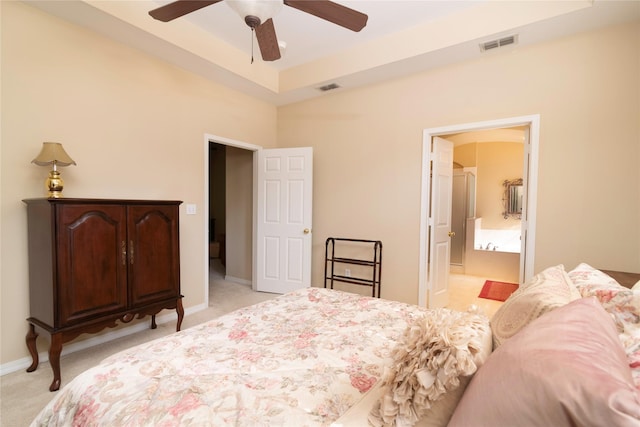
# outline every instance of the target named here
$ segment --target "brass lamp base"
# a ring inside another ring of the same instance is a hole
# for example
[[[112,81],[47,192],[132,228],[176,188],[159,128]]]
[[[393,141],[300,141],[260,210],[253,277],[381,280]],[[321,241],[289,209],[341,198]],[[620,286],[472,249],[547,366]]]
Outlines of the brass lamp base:
[[[45,186],[48,191],[48,198],[62,198],[62,192],[64,184],[60,174],[57,170],[51,170],[48,177],[45,182]]]

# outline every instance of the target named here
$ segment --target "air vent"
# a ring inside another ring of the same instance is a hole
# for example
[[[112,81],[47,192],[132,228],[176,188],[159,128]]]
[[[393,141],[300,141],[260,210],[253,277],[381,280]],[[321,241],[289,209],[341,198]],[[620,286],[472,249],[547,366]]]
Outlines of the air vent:
[[[316,88],[319,90],[323,92],[324,92],[340,88],[340,86],[336,83],[329,83],[331,84],[324,85],[320,87]]]
[[[518,35],[513,35],[505,37],[499,39],[493,40],[486,42],[480,44],[480,49],[482,52],[514,44],[517,44],[518,39]]]

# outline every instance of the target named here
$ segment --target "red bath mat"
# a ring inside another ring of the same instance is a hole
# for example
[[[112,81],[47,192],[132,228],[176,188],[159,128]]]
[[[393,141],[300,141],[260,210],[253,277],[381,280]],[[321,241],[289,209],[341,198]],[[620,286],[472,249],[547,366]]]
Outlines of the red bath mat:
[[[518,289],[519,285],[518,284],[503,282],[498,281],[486,280],[484,285],[479,295],[479,298],[490,299],[500,301],[505,301],[514,291]]]

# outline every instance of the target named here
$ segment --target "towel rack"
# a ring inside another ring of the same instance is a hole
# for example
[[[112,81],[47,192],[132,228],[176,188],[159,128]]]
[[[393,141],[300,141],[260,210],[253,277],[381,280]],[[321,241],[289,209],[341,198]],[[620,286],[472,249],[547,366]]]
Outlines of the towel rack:
[[[326,241],[325,248],[325,280],[324,287],[334,289],[334,282],[339,282],[362,286],[368,286],[372,288],[372,297],[380,298],[381,280],[382,242],[378,240],[371,240],[329,237]],[[351,270],[343,267],[349,265],[362,266],[356,269],[356,275],[351,275]]]

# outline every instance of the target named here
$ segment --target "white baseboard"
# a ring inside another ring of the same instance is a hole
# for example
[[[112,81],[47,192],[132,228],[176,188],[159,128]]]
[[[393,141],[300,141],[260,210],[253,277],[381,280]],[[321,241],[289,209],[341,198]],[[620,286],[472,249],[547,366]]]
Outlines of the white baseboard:
[[[118,328],[111,332],[64,346],[61,353],[61,356],[79,351],[101,344],[126,336],[145,330],[149,328],[149,324],[145,322],[137,323],[139,324]],[[31,356],[29,356],[0,365],[0,376],[28,368],[32,362]],[[177,320],[177,313],[173,312],[156,317],[156,324],[162,324]],[[201,304],[185,310],[185,316],[208,308],[205,304]],[[38,353],[40,363],[48,361],[48,351]]]
[[[227,275],[225,275],[225,280],[228,281],[245,285],[247,285],[251,286],[252,284],[251,280],[243,279]]]

